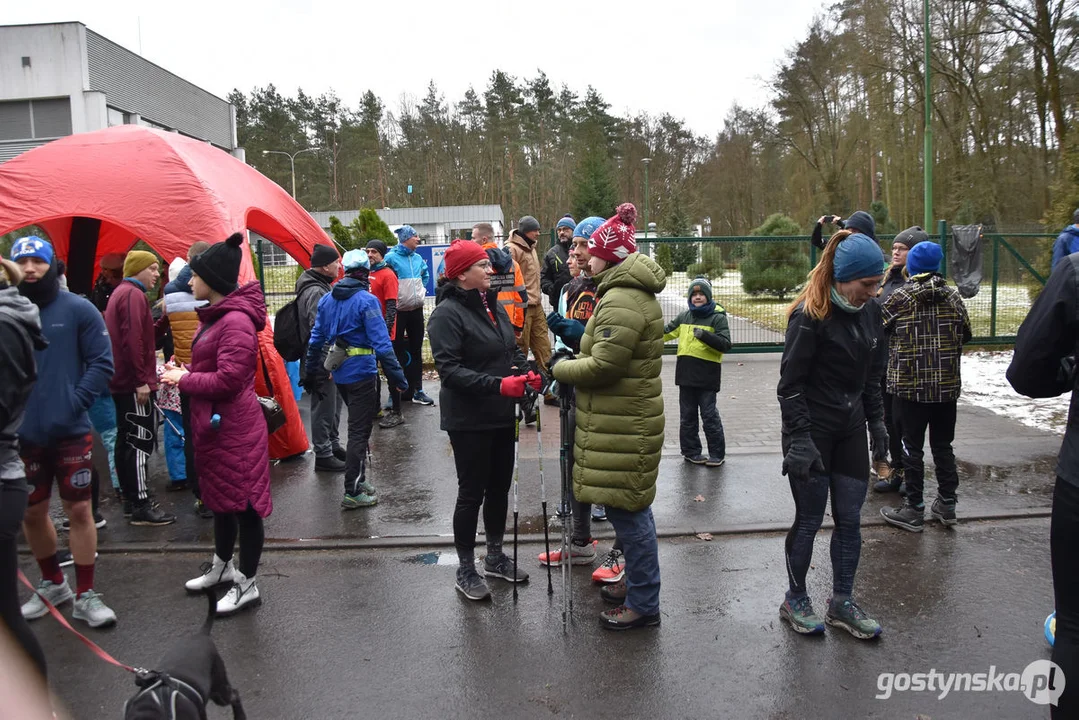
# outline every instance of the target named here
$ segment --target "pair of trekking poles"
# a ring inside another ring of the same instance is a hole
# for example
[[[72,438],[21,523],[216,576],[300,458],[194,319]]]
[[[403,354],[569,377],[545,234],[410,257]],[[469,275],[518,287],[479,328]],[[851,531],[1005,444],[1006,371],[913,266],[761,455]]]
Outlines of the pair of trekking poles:
[[[573,437],[573,429],[569,424],[570,397],[567,392],[559,392],[560,433],[560,455],[561,493],[559,515],[562,521],[562,534],[560,552],[560,562],[562,574],[562,611],[563,631],[567,631],[572,609],[570,547],[573,530],[571,471],[569,464],[569,445]],[[513,562],[516,573],[518,558],[519,502],[518,492],[519,480],[519,445],[521,420],[534,411],[536,420],[537,442],[537,457],[545,550],[548,561],[547,565],[548,595],[554,595],[550,558],[549,518],[543,463],[542,412],[536,407],[543,392],[526,386],[524,395],[518,403],[518,411],[515,418],[515,430],[512,490],[513,504]],[[517,582],[513,584],[514,603],[518,598]]]

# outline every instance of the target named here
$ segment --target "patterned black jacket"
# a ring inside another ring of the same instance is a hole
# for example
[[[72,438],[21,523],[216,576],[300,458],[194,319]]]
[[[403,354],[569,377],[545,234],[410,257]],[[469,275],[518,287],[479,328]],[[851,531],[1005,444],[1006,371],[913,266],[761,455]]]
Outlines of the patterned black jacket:
[[[960,365],[963,345],[972,338],[971,326],[964,303],[956,290],[946,285],[945,279],[937,273],[925,273],[913,277],[904,285],[892,293],[882,305],[882,315],[885,329],[891,336],[886,382],[888,393],[912,401],[924,403],[950,402],[958,398],[961,391]]]

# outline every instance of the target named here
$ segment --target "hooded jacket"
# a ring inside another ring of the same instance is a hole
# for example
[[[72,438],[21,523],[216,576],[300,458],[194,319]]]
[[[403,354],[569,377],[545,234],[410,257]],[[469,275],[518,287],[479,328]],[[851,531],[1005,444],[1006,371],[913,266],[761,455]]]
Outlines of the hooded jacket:
[[[130,278],[126,278],[113,292],[104,314],[106,324],[111,339],[115,369],[109,388],[113,394],[133,393],[140,385],[147,385],[152,391],[157,389],[155,334],[154,321],[149,303],[142,285]]]
[[[732,345],[727,315],[723,307],[715,304],[711,312],[702,313],[693,309],[686,309],[664,328],[664,341],[677,339],[678,343],[675,382],[677,386],[700,388],[719,391],[721,386],[721,374],[723,355]],[[705,332],[699,340],[693,331],[698,327]]]
[[[407,311],[423,308],[426,292],[426,288],[430,280],[429,269],[425,260],[401,243],[390,248],[384,260],[398,277],[399,287],[397,307],[398,311]]]
[[[575,387],[577,405],[573,477],[575,497],[581,502],[607,505],[629,511],[640,511],[652,505],[664,437],[664,405],[662,391],[663,314],[656,296],[666,287],[666,273],[649,257],[635,253],[593,277],[597,285],[597,304],[586,326],[578,359],[558,361],[552,370],[555,380]]]
[[[512,257],[520,267],[527,292],[527,306],[539,306],[541,302],[540,269],[538,257],[535,248],[535,243],[514,229],[511,233],[507,244]]]
[[[569,255],[569,241],[565,242],[555,242],[545,255],[541,275],[541,288],[543,293],[547,295],[552,307],[557,307],[562,290],[572,279],[567,263]]]
[[[1058,236],[1053,246],[1051,269],[1055,269],[1060,261],[1065,257],[1079,251],[1079,227],[1073,224],[1066,227]]]
[[[313,269],[307,269],[296,280],[295,289],[297,308],[300,319],[304,326],[305,334],[309,336],[315,322],[318,304],[322,297],[331,291],[333,279]]]
[[[514,426],[515,400],[500,395],[501,379],[514,373],[512,367],[524,368],[526,362],[516,343],[513,328],[493,289],[486,291],[487,305],[496,318],[493,322],[485,307],[478,290],[464,291],[449,281],[440,284],[436,298],[436,307],[429,318],[427,328],[434,362],[441,381],[439,404],[442,431],[483,431]]]
[[[23,420],[25,408],[37,378],[35,351],[44,349],[49,345],[42,334],[38,307],[18,293],[16,286],[0,287],[0,482],[25,478],[25,470],[19,455],[18,430]]]
[[[972,338],[971,326],[965,306],[957,291],[947,285],[943,277],[935,273],[924,273],[915,276],[888,297],[881,308],[885,331],[891,335],[887,371],[887,393],[907,400],[924,403],[952,402],[959,397],[961,390],[960,368],[963,344]]]
[[[509,250],[499,248],[494,242],[483,244],[482,248],[486,251],[494,272],[491,277],[491,289],[497,293],[499,302],[503,307],[511,323],[517,331],[523,330],[524,316],[528,301],[528,293],[520,267],[513,257]]]
[[[43,336],[48,342],[48,348],[35,350],[38,380],[30,394],[19,435],[24,442],[44,447],[50,446],[55,440],[88,434],[92,430],[87,411],[99,396],[108,391],[110,378],[114,372],[112,349],[109,334],[101,315],[89,301],[66,291],[60,291],[52,301],[38,308]]]
[[[1067,424],[1055,472],[1061,479],[1075,486],[1079,486],[1079,373],[1075,372],[1075,359],[1079,354],[1079,257],[1072,255],[1066,257],[1052,272],[1043,290],[1038,296],[1018,330],[1012,361],[1007,371],[1007,379],[1017,392],[1032,398],[1048,398],[1072,391]]]
[[[366,354],[350,355],[333,374],[334,382],[339,385],[351,384],[375,377],[377,373],[376,357],[396,387],[406,386],[407,382],[393,349],[379,300],[367,290],[368,282],[351,277],[346,277],[319,301],[315,323],[311,333],[306,360],[308,368],[321,361],[324,346],[332,343],[372,351]]]
[[[189,265],[185,265],[173,280],[166,284],[163,290],[164,310],[167,316],[173,339],[175,360],[183,364],[189,363],[191,358],[191,345],[198,328],[198,320],[197,309],[206,305],[206,301],[195,300],[190,283],[192,272]]]
[[[199,309],[200,328],[193,342],[190,370],[179,382],[180,390],[189,397],[193,448],[202,501],[214,512],[243,512],[250,504],[261,517],[267,517],[272,511],[269,469],[268,428],[254,388],[258,351],[257,333],[266,325],[265,301],[259,283],[252,282],[230,293],[219,303]],[[212,427],[211,420],[214,414],[221,416],[218,428]]]

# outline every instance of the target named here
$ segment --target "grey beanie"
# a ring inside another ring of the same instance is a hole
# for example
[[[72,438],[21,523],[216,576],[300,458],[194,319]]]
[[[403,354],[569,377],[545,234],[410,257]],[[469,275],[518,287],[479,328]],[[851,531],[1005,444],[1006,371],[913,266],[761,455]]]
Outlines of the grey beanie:
[[[520,219],[518,226],[518,230],[523,234],[535,231],[539,231],[541,228],[540,224],[537,219],[530,215],[526,215]]]

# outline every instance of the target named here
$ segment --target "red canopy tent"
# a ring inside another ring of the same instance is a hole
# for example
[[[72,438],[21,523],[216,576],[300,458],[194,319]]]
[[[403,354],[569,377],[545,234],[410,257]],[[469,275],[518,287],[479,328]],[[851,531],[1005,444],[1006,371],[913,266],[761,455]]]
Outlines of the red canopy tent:
[[[312,217],[282,188],[246,164],[209,144],[173,133],[129,125],[67,137],[33,149],[0,166],[0,235],[33,224],[43,228],[66,265],[70,290],[88,295],[102,255],[127,252],[138,238],[146,242],[169,263],[176,257],[186,258],[189,246],[196,241],[221,242],[233,233],[250,229],[275,243],[305,267],[309,267],[313,246],[329,239]],[[307,450],[307,440],[284,364],[273,346],[268,327],[260,336],[260,348],[266,361],[275,396],[285,409],[287,423],[270,438],[271,458],[287,457]],[[249,252],[243,254],[239,279],[241,284],[255,279]],[[260,392],[268,392],[261,370],[256,381]]]
[[[329,240],[325,232],[287,192],[253,168],[210,144],[175,134],[132,124],[68,137],[40,146],[0,165],[0,235],[31,224],[46,230],[60,257],[67,261],[69,286],[76,292],[89,293],[100,258],[107,253],[128,251],[137,238],[146,242],[169,263],[176,257],[186,258],[188,246],[197,241],[217,242],[247,228],[272,241],[306,268],[315,243]],[[255,278],[249,254],[244,252],[240,277],[241,283]]]

